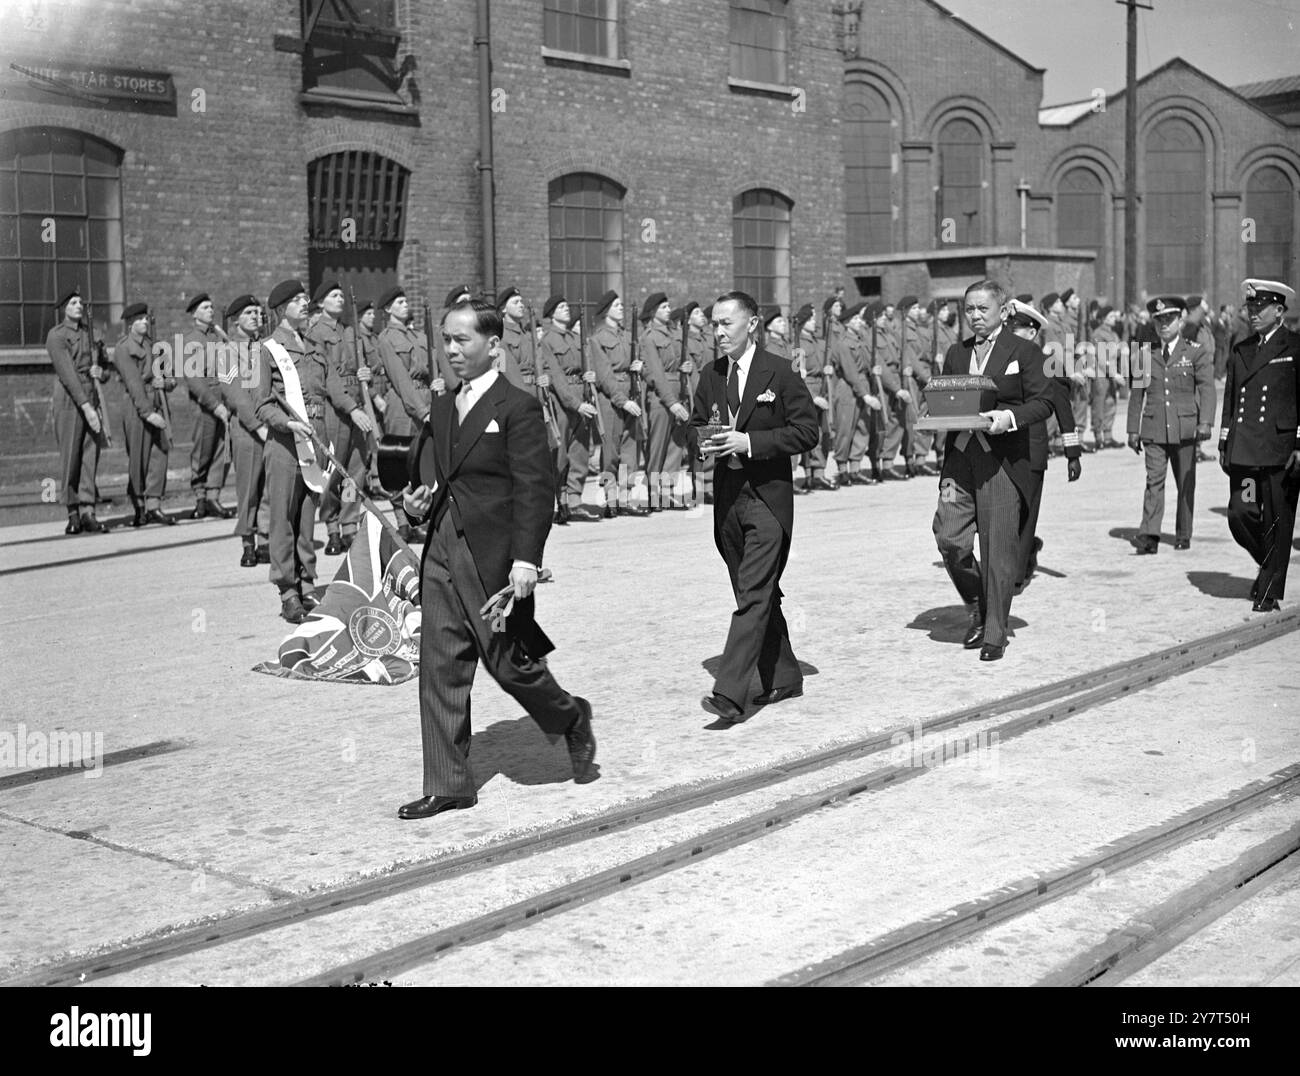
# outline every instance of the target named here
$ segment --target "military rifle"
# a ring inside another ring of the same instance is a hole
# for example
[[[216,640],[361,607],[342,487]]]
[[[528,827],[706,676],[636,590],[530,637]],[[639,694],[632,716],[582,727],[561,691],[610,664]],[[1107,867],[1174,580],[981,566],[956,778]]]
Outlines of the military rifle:
[[[93,308],[90,297],[90,283],[87,279],[87,296],[83,306],[83,329],[86,333],[88,353],[92,364],[104,372],[106,357],[102,338],[95,340],[93,322]],[[101,429],[98,438],[102,447],[112,447],[112,441],[107,414],[98,378],[91,372],[90,377],[92,405],[98,416]]]
[[[537,384],[541,374],[537,359],[536,336],[536,317],[531,303],[526,303],[528,319],[527,329],[529,341],[529,350],[533,371],[535,391],[543,412],[543,417],[547,430],[549,447],[553,450],[559,449],[562,441],[549,388]]]
[[[149,342],[148,353],[151,370],[157,382],[155,386],[156,400],[159,404],[159,411],[165,422],[163,433],[164,441],[161,446],[164,452],[170,453],[173,433],[167,386],[167,381],[171,379],[174,387],[174,379],[167,377],[156,379],[156,371],[152,370],[153,356],[153,345],[156,340],[156,334],[155,315],[150,311],[148,315],[148,336]]]
[[[690,378],[684,367],[688,360],[689,352],[688,347],[690,314],[683,308],[681,319],[680,353],[679,358],[679,394],[684,406],[690,411],[694,409],[690,389]]]
[[[359,380],[363,410],[372,426],[366,436],[368,465],[368,480],[378,484],[378,440],[377,431],[379,426],[367,382]],[[349,285],[348,292],[351,309],[350,327],[354,359],[369,370],[369,364],[366,360],[362,351],[358,331],[359,318],[353,286]]]
[[[588,351],[588,333],[584,327],[585,307],[580,304],[577,323],[580,340],[580,357],[583,376],[583,387],[584,399],[595,408],[595,426],[603,444],[605,436],[605,428],[599,404],[598,392],[595,383],[586,379],[586,375],[594,369]],[[590,419],[588,428],[590,431]]]
[[[624,301],[625,321],[630,315],[629,330],[629,369],[631,396],[641,410],[641,416],[635,420],[636,471],[646,470],[648,463],[646,385],[644,376],[635,369],[637,361],[637,331],[638,323],[634,306],[629,316],[629,305]]]
[[[435,349],[433,343],[433,323],[428,302],[422,298],[427,353],[428,351],[427,368],[428,386],[432,397],[435,393],[432,387],[433,382],[437,377]],[[444,394],[445,389],[436,393],[439,397]],[[414,371],[408,371],[411,375],[414,379]]]

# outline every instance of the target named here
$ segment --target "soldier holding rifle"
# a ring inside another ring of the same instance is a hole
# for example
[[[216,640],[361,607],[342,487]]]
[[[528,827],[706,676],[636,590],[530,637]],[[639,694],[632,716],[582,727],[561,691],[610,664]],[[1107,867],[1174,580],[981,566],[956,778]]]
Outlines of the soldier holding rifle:
[[[214,305],[208,293],[200,292],[189,300],[186,310],[194,322],[183,338],[187,365],[185,383],[188,394],[197,405],[192,433],[191,468],[191,485],[196,504],[189,518],[200,519],[210,516],[225,519],[231,518],[235,513],[221,505],[220,496],[230,464],[228,425],[231,413],[221,398],[215,360],[217,344],[228,342],[228,336],[216,325]],[[188,366],[191,361],[201,363],[197,372]]]
[[[134,302],[125,308],[122,318],[127,331],[115,346],[112,359],[128,396],[129,406],[123,422],[128,457],[128,494],[134,509],[131,525],[138,528],[146,523],[174,525],[175,520],[161,513],[161,505],[165,490],[168,454],[172,445],[162,379],[155,379],[151,349],[150,320],[147,304]]]
[[[603,428],[601,484],[605,499],[604,516],[610,519],[620,514],[641,517],[649,515],[648,508],[630,505],[627,494],[619,505],[620,466],[626,470],[628,492],[641,475],[638,471],[639,455],[639,424],[643,411],[637,399],[637,386],[633,385],[633,357],[627,336],[622,331],[625,304],[616,291],[610,290],[603,295],[593,312],[599,326],[591,333],[590,352],[597,385],[600,391],[599,404]]]
[[[582,494],[589,468],[592,419],[598,414],[596,404],[586,399],[594,374],[588,381],[580,340],[570,329],[573,319],[570,305],[562,295],[552,295],[543,307],[543,317],[550,322],[541,338],[540,359],[555,409],[554,413],[560,437],[557,453],[557,483],[561,504],[557,512],[557,520],[585,522],[598,522],[601,516],[582,505]]]
[[[681,353],[679,341],[669,331],[670,306],[664,292],[656,292],[647,297],[642,309],[642,320],[647,323],[641,346],[649,388],[647,416],[649,427],[648,469],[651,483],[651,510],[685,510],[688,506],[679,493],[683,478],[687,436],[685,428],[691,414],[682,395]]]
[[[82,322],[84,311],[79,289],[74,287],[61,296],[57,309],[63,318],[47,335],[46,344],[56,375],[54,398],[55,429],[60,458],[60,484],[68,516],[65,534],[106,531],[106,527],[96,519],[94,512],[97,469],[101,445],[104,441],[105,421],[96,404],[95,382],[105,380],[108,374],[95,360],[93,347]]]
[[[230,426],[236,478],[237,503],[235,532],[242,544],[240,567],[255,567],[260,563],[269,563],[268,514],[260,512],[266,489],[264,458],[264,445],[269,433],[268,428],[257,416],[255,404],[249,390],[235,380],[219,382],[219,390],[223,401],[237,418]],[[231,339],[253,363],[257,362],[262,325],[261,305],[252,294],[244,294],[233,300],[226,310],[227,323],[234,317]]]

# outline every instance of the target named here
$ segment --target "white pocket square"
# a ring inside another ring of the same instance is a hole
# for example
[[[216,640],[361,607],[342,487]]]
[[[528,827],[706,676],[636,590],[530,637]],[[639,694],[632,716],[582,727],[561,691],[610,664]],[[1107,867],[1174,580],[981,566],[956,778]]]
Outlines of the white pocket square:
[[[1018,374],[1019,372],[1018,360],[1012,360],[1004,371],[1004,376],[1008,376],[1014,374]]]
[[[1293,356],[1283,356],[1269,361],[1269,365],[1280,363],[1287,363],[1293,361]]]
[[[500,433],[500,428],[498,422],[494,419],[492,419],[485,428],[484,433]]]
[[[756,397],[756,403],[771,403],[775,401],[775,395],[774,391],[769,389],[762,393]]]

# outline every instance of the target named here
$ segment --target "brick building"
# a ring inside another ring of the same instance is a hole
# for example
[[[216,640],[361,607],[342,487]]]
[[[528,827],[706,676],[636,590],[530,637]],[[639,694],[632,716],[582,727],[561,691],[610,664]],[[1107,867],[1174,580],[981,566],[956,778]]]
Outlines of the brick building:
[[[218,0],[201,8],[176,0],[38,0],[0,12],[0,402],[14,421],[0,423],[0,457],[51,449],[50,374],[43,348],[56,285],[89,281],[101,323],[138,297],[155,306],[160,335],[183,327],[186,298],[203,289],[221,305],[245,290],[264,296],[279,278],[340,272],[364,297],[399,279],[435,307],[455,283],[482,289],[516,283],[537,307],[553,289],[589,301],[611,286],[639,298],[652,290],[705,299],[736,283],[784,306],[819,299],[840,282],[862,295],[953,294],[986,273],[1036,293],[1071,285],[1088,294],[1120,295],[1123,245],[1123,97],[1043,109],[1041,71],[930,0],[493,0],[490,23],[491,79],[479,80],[475,0]],[[1178,60],[1150,74],[1140,83],[1140,289],[1199,291],[1228,302],[1246,273],[1296,278],[1300,137],[1295,88],[1286,79],[1233,91]],[[491,120],[494,229],[486,246],[479,146],[482,107]],[[1256,220],[1253,242],[1242,243],[1245,216]]]

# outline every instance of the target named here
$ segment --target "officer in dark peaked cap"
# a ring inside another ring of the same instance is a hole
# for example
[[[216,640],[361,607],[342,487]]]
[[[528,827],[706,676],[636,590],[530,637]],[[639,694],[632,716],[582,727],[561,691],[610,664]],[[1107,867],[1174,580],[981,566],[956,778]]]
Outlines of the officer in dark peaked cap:
[[[1134,451],[1145,456],[1146,474],[1142,521],[1134,543],[1140,555],[1157,553],[1164,509],[1166,473],[1172,468],[1177,494],[1175,550],[1190,549],[1195,493],[1196,443],[1210,438],[1215,400],[1212,349],[1186,339],[1181,333],[1186,303],[1180,296],[1165,296],[1150,300],[1147,305],[1162,345],[1152,349],[1150,371],[1144,382],[1132,382],[1127,415],[1128,444]]]
[[[1235,539],[1252,557],[1260,568],[1251,591],[1254,611],[1275,611],[1284,595],[1300,487],[1300,336],[1282,324],[1286,310],[1297,300],[1295,290],[1282,282],[1252,278],[1244,282],[1246,312],[1254,333],[1234,346],[1228,361],[1221,425],[1219,462],[1230,480],[1229,527]]]
[[[220,496],[230,464],[226,446],[230,412],[221,399],[218,372],[214,367],[215,345],[229,341],[227,335],[215,323],[215,307],[207,292],[199,292],[190,299],[185,309],[194,322],[183,336],[186,390],[197,406],[192,432],[191,485],[196,504],[190,518],[198,520],[208,516],[230,519],[235,513],[220,503]],[[189,365],[194,362],[201,362],[201,370],[196,372]]]

